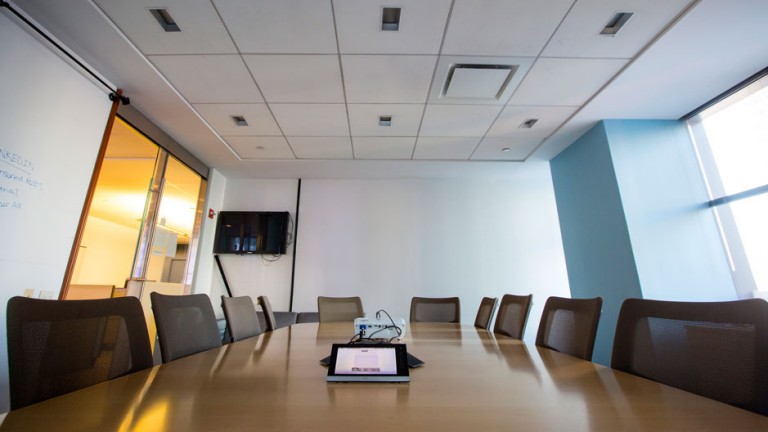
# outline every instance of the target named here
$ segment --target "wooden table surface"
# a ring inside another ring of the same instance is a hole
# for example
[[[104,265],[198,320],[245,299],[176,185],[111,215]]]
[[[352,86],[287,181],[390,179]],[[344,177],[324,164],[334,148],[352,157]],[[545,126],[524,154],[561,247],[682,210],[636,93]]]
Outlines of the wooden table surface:
[[[411,370],[410,384],[352,383],[326,384],[326,370],[317,361],[328,355],[332,342],[346,342],[353,331],[351,323],[297,325],[186,358],[11,412],[0,427],[0,431],[231,431],[248,430],[281,431],[443,431],[611,431],[638,430],[705,431],[768,430],[766,417],[565,355],[490,334],[466,325],[420,323],[408,327],[406,341],[409,351],[426,362],[424,367]]]

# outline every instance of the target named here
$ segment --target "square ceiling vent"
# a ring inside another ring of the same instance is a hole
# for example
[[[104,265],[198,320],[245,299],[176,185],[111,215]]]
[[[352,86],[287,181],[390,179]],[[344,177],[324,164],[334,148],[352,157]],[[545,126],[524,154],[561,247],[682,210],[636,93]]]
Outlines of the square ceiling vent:
[[[463,64],[462,64],[453,64],[450,68],[441,95],[444,98],[478,99],[483,100],[498,100],[504,93],[517,69],[516,65]]]
[[[441,56],[436,67],[436,75],[431,87],[428,102],[434,104],[467,104],[490,105],[504,105],[518,86],[533,63],[534,58],[512,57],[450,56]]]

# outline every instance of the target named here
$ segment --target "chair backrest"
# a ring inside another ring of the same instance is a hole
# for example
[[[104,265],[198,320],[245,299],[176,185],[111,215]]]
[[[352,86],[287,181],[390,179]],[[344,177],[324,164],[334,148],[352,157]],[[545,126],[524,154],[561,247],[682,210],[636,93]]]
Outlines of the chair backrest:
[[[723,302],[676,302],[634,299],[626,299],[622,306],[617,323],[611,365],[614,368],[768,416],[768,303],[761,299],[753,299]]]
[[[91,300],[44,300],[13,296],[8,302],[7,309],[8,365],[11,409],[16,409],[130,373],[152,367],[153,363],[146,322],[140,302],[134,297]]]
[[[225,317],[229,334],[233,342],[259,335],[263,333],[254,304],[250,296],[232,297],[222,296],[222,307]]]
[[[483,297],[480,304],[474,325],[477,328],[485,329],[487,330],[490,326],[494,312],[495,312],[498,302],[496,298]]]
[[[362,303],[360,297],[330,297],[318,296],[317,300],[319,317],[319,322],[352,322],[356,318],[363,317],[364,313]]]
[[[517,295],[505,294],[501,300],[494,327],[494,333],[500,334],[517,339],[522,339],[532,304],[532,295],[522,296]]]
[[[296,322],[297,324],[306,323],[315,323],[319,322],[319,312],[298,312]]]
[[[274,314],[272,310],[271,304],[267,296],[259,296],[257,299],[259,304],[262,308],[266,322],[267,331],[273,331],[278,328],[277,321]]]
[[[460,297],[437,298],[413,297],[411,301],[410,318],[410,322],[435,322],[460,323]]]
[[[590,299],[576,299],[556,297],[549,297],[544,307],[536,339],[536,345],[591,361],[602,304],[602,298],[598,297]]]
[[[150,297],[156,324],[163,363],[168,362],[176,359],[221,346],[219,330],[211,302],[207,294],[181,295],[168,295],[152,292]]]

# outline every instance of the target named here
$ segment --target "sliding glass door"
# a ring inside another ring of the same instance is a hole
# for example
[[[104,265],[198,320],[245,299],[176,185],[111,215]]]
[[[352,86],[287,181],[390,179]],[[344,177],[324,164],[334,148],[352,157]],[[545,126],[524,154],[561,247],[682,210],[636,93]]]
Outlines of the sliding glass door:
[[[90,208],[85,220],[82,239],[76,250],[75,264],[60,298],[68,299],[103,298],[131,295],[144,299],[147,295],[145,287],[175,294],[188,293],[191,289],[194,255],[201,218],[201,208],[206,182],[200,175],[179,161],[123,120],[117,117],[111,133],[94,192],[90,198]]]

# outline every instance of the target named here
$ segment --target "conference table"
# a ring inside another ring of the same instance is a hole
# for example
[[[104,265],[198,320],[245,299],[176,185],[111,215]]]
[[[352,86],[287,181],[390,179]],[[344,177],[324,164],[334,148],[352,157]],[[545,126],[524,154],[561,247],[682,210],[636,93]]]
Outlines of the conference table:
[[[347,342],[353,334],[352,323],[298,324],[201,353],[10,412],[0,427],[0,431],[312,431],[555,431],[691,430],[702,431],[768,430],[768,418],[757,414],[592,363],[464,325],[435,323],[414,323],[407,328],[404,340],[409,351],[427,364],[411,371],[411,383],[326,383],[327,370],[318,361],[329,354],[331,344]]]

